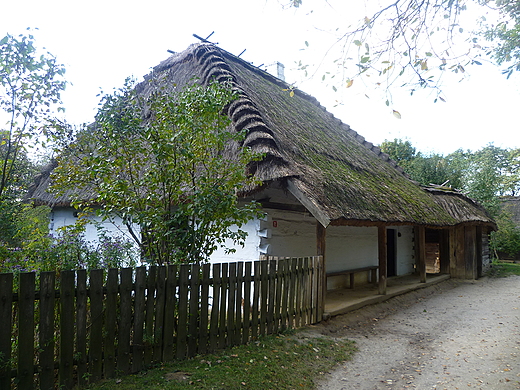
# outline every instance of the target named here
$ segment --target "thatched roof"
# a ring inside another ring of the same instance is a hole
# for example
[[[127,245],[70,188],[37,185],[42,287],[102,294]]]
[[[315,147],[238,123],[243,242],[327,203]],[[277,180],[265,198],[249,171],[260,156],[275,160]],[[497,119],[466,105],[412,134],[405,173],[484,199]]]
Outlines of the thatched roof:
[[[476,210],[472,212],[467,211],[477,206],[468,200],[466,214],[452,213],[429,192],[425,191],[409,179],[400,168],[375,146],[325,110],[316,99],[276,78],[212,44],[194,44],[184,52],[173,55],[156,67],[137,88],[140,93],[147,94],[158,88],[174,92],[197,79],[203,84],[215,79],[221,82],[230,82],[239,96],[227,109],[235,130],[248,130],[244,145],[265,154],[265,158],[249,167],[249,171],[266,184],[276,181],[283,185],[325,226],[331,223],[364,225],[383,224],[417,224],[429,226],[446,226],[460,223],[462,218],[467,222],[483,222],[484,218]],[[42,185],[34,189],[31,197],[39,199],[45,189]]]
[[[434,196],[434,200],[438,204],[450,215],[460,223],[475,223],[487,225],[496,229],[496,225],[483,206],[482,206],[473,200],[465,196],[459,192],[450,188],[437,186],[425,188],[425,190]]]

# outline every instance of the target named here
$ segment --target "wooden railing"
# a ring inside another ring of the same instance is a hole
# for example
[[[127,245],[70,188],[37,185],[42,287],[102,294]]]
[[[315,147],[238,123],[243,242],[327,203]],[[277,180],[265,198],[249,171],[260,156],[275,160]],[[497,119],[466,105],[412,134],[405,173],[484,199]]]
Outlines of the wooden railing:
[[[232,345],[246,343],[260,336],[319,322],[323,313],[323,264],[321,256],[305,258],[201,265],[175,265],[103,270],[62,271],[58,277],[55,272],[23,273],[19,275],[17,291],[13,291],[14,274],[0,274],[0,389],[53,389],[57,386],[67,389],[122,374],[137,372],[157,362],[188,358]]]

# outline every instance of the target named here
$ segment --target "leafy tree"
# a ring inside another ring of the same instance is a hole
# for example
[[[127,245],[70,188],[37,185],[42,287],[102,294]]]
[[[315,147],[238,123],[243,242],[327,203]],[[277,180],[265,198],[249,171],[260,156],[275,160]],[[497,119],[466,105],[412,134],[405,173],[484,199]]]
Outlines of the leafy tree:
[[[89,128],[78,134],[78,138],[61,157],[54,176],[57,188],[75,190],[76,207],[84,208],[94,201],[102,206],[100,213],[106,217],[118,215],[125,221],[146,259],[155,263],[198,262],[205,260],[228,239],[242,244],[246,233],[240,229],[233,229],[234,224],[239,226],[259,213],[255,204],[238,205],[237,192],[255,183],[246,173],[246,165],[258,157],[238,145],[245,134],[229,130],[229,120],[222,111],[234,97],[230,90],[216,83],[204,87],[194,84],[174,96],[159,90],[144,98],[128,83],[122,89],[104,97],[96,121],[96,128]]]
[[[64,69],[50,53],[40,54],[34,44],[34,39],[33,35],[15,37],[8,34],[0,42],[0,110],[0,118],[6,118],[5,127],[0,128],[1,132],[0,148],[0,200],[4,200],[7,195],[18,182],[19,168],[26,156],[26,152],[31,143],[40,141],[47,133],[49,123],[52,113],[51,109],[56,108],[60,101],[60,93],[65,89]]]

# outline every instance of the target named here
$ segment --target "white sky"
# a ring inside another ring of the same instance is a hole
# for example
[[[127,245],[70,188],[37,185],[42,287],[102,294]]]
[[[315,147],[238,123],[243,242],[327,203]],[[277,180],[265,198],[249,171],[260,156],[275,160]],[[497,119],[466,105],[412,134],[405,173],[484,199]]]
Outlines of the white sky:
[[[215,31],[210,40],[235,55],[247,49],[240,57],[257,65],[279,61],[285,64],[287,82],[299,81],[296,86],[315,97],[338,117],[371,142],[377,144],[387,139],[400,138],[410,140],[420,151],[447,154],[460,148],[475,150],[492,143],[501,147],[520,148],[520,129],[518,112],[520,108],[520,74],[507,81],[493,65],[474,66],[468,69],[466,80],[458,82],[459,78],[448,77],[443,88],[447,103],[433,103],[434,97],[423,91],[411,97],[406,90],[393,90],[393,104],[388,108],[377,92],[370,91],[357,82],[350,88],[334,93],[330,85],[320,82],[321,77],[301,83],[301,74],[295,72],[295,63],[300,60],[318,64],[324,50],[330,46],[331,34],[323,30],[343,26],[347,15],[353,18],[364,17],[365,11],[359,8],[360,0],[329,0],[328,4],[323,0],[304,0],[304,9],[284,9],[278,0],[149,0],[145,1],[93,0],[86,2],[67,0],[3,0],[0,22],[0,35],[23,33],[27,27],[39,28],[35,34],[38,46],[48,48],[67,69],[66,79],[71,83],[63,97],[68,121],[74,123],[91,122],[96,111],[100,89],[106,92],[122,85],[125,78],[131,75],[140,78],[169,55],[166,50],[181,51],[196,40],[192,33],[205,37]],[[392,108],[403,114],[400,120],[392,116]],[[303,51],[305,41],[309,42],[309,48]],[[335,107],[338,99],[342,104]]]

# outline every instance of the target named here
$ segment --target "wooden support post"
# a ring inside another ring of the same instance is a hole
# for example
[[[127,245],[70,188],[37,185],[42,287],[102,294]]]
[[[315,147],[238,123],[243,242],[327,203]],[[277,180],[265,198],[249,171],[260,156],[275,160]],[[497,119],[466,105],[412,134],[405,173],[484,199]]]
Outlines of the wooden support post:
[[[378,226],[378,247],[379,269],[379,276],[378,293],[381,295],[386,295],[387,285],[387,243],[386,226]]]
[[[426,259],[425,236],[425,226],[419,226],[415,228],[415,243],[417,266],[417,270],[419,274],[421,283],[426,283]]]
[[[326,250],[326,228],[318,221],[316,221],[317,255],[323,257],[322,280],[322,289],[321,298],[322,302],[318,302],[318,310],[321,314],[324,312],[326,295],[327,291],[326,263],[326,258],[325,254]]]

